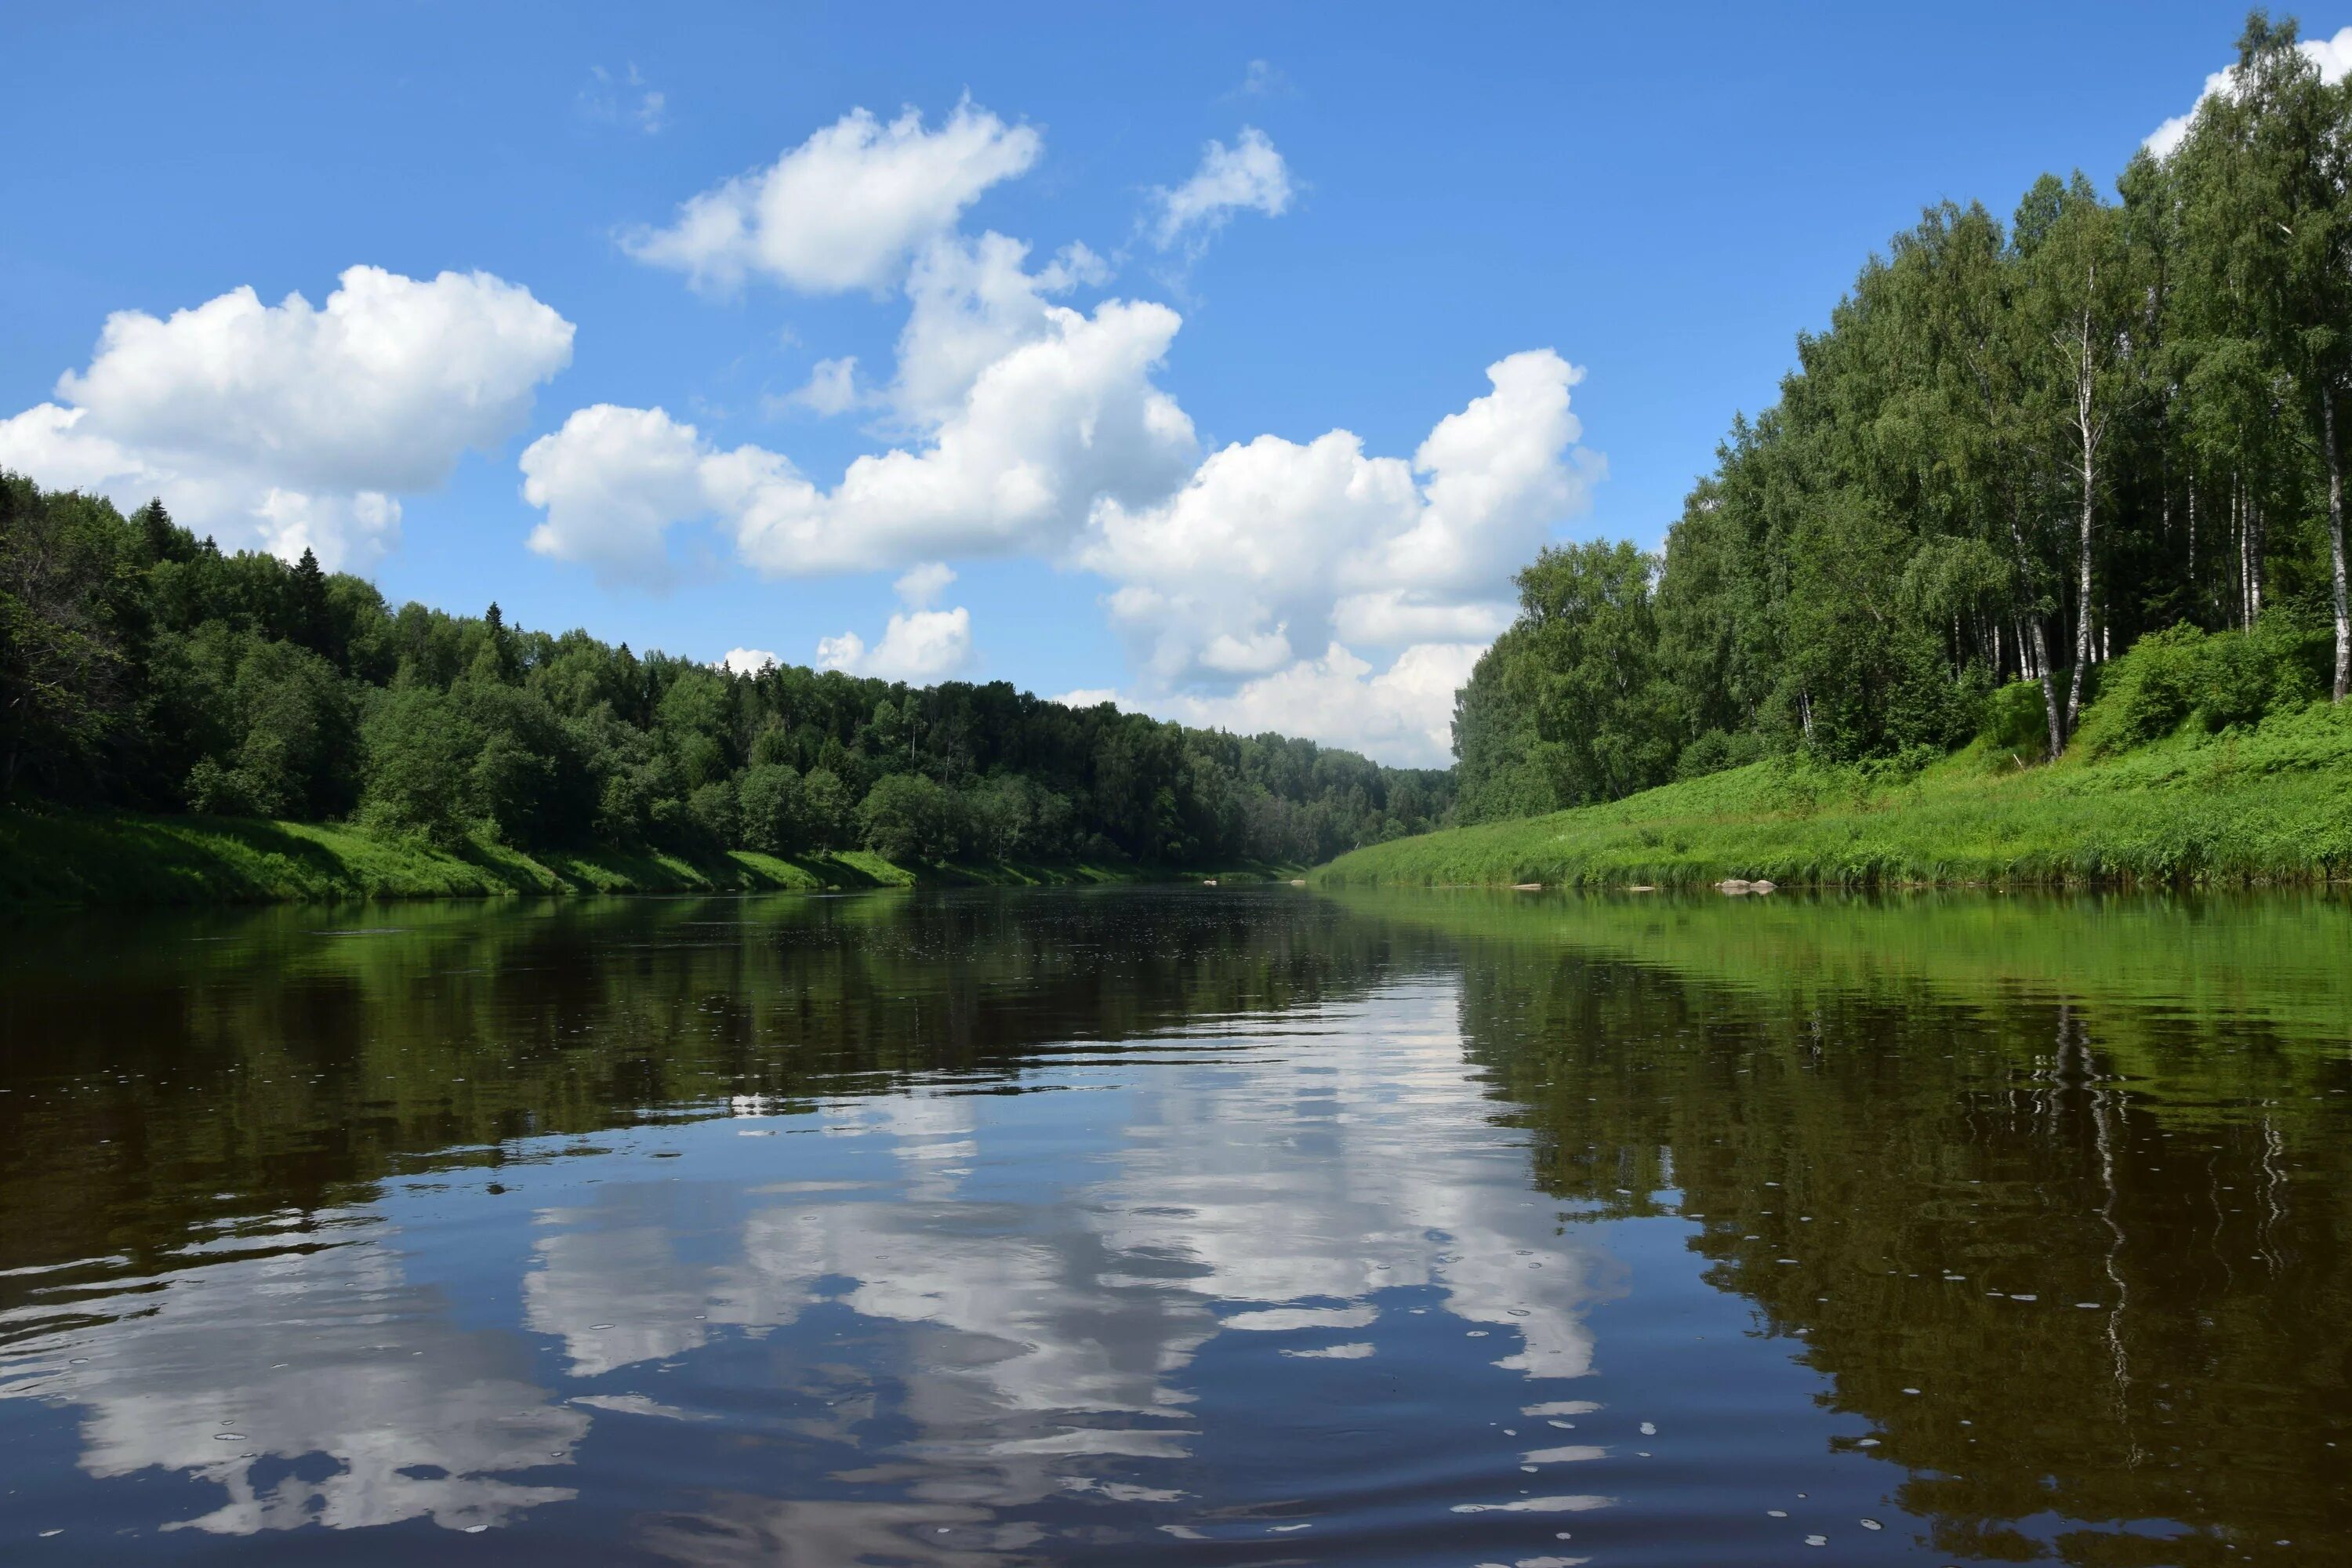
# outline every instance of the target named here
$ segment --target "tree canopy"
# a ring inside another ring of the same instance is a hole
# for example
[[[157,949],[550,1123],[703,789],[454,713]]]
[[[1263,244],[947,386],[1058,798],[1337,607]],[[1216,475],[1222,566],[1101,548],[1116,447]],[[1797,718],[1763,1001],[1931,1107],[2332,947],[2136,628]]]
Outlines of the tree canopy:
[[[1777,751],[1848,763],[1955,747],[1996,723],[2021,752],[2056,756],[2070,745],[2099,669],[2147,635],[2174,627],[2231,635],[2267,623],[2251,658],[2273,672],[2268,701],[2294,702],[2352,686],[2352,618],[2347,608],[2339,417],[2352,368],[2352,84],[2326,82],[2287,22],[2250,17],[2227,85],[2203,100],[2182,143],[2164,159],[2140,149],[2106,197],[2078,173],[2035,181],[2005,226],[1980,204],[1937,204],[1865,265],[1822,332],[1803,334],[1775,405],[1737,421],[1654,556],[1619,544],[1546,552],[1520,578],[1522,615],[1479,664],[1456,704],[1463,816],[1475,821],[1595,801]],[[1991,698],[2016,681],[2036,691],[2038,735],[2012,734],[2018,703]]]
[[[995,683],[919,688],[791,666],[740,675],[679,658],[516,627],[493,605],[476,618],[408,604],[394,611],[367,581],[256,553],[226,553],[173,522],[162,500],[124,518],[109,502],[0,473],[0,799],[364,823],[449,844],[481,837],[525,847],[647,846],[694,854],[741,847],[786,855],[867,846],[897,858],[1305,862],[1443,823],[1452,808],[1452,773],[1395,769],[1299,739],[1194,730],[1104,705],[1077,710]]]

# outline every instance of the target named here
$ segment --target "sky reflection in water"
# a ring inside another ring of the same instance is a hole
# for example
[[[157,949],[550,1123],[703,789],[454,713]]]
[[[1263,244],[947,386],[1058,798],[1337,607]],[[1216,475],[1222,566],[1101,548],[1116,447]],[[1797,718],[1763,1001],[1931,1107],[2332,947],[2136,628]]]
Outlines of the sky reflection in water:
[[[142,921],[100,949],[67,929],[28,938],[0,978],[0,1533],[11,1560],[140,1561],[253,1551],[398,1563],[473,1531],[503,1561],[751,1563],[1622,1563],[2053,1559],[2100,1563],[2329,1561],[2352,1542],[2344,1485],[2347,1149],[2342,910],[2331,902],[1654,906],[1136,891],[400,910],[360,922],[292,910]]]

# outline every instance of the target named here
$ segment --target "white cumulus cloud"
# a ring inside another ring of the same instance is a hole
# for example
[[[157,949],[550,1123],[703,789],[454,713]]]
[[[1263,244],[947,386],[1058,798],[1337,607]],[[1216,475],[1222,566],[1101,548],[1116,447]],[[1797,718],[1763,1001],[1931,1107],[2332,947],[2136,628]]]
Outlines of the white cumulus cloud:
[[[2166,120],[2144,140],[2144,144],[2158,159],[2168,158],[2186,139],[2198,108],[2214,95],[2233,91],[2237,72],[2234,66],[2208,74],[2198,96],[2188,110]],[[2316,66],[2323,79],[2330,84],[2341,81],[2352,68],[2352,26],[2338,30],[2331,38],[2301,40],[2296,48]]]
[[[589,564],[606,581],[659,586],[669,578],[665,532],[672,523],[708,510],[703,470],[709,449],[693,426],[674,421],[663,409],[636,409],[600,404],[573,412],[560,429],[531,443],[521,455],[524,499],[546,513],[527,542],[532,550],[553,558]]]
[[[1569,403],[1580,372],[1549,349],[1515,353],[1487,368],[1491,391],[1439,421],[1411,459],[1366,454],[1357,436],[1337,429],[1303,445],[1268,435],[1212,453],[1180,490],[1156,504],[1134,509],[1110,498],[1096,508],[1077,560],[1118,584],[1108,604],[1151,679],[1167,688],[1219,684],[1276,668],[1290,647],[1310,654],[1338,636],[1358,648],[1486,641],[1509,622],[1508,576],[1565,521],[1583,510],[1602,461],[1577,446],[1581,427]]]
[[[905,608],[890,616],[880,641],[870,647],[854,630],[820,639],[816,651],[817,668],[914,684],[934,683],[961,672],[971,663],[973,651],[970,613],[962,606],[940,611],[930,607],[956,579],[956,574],[942,563],[919,563],[898,578],[894,585]]]
[[[973,652],[970,612],[961,606],[944,611],[908,610],[890,616],[882,639],[870,649],[855,631],[819,640],[816,658],[817,668],[914,684],[927,684],[949,678],[966,668]]]
[[[943,563],[932,562],[914,565],[897,579],[894,587],[904,602],[912,608],[921,609],[930,607],[956,579],[956,574]]]
[[[825,416],[837,416],[865,405],[868,397],[857,385],[856,356],[818,360],[813,367],[808,382],[784,400]]]
[[[736,675],[756,675],[780,662],[776,655],[769,650],[743,647],[733,647],[718,663],[718,667]]]
[[[400,496],[443,484],[467,450],[491,450],[518,431],[530,413],[536,386],[569,363],[574,327],[523,288],[484,273],[445,272],[427,281],[360,265],[347,269],[321,308],[297,293],[269,307],[247,286],[162,319],[135,310],[109,317],[89,367],[59,377],[56,398],[0,423],[0,462],[47,484],[94,490],[130,506],[159,494],[179,520],[230,547],[261,546],[290,558],[310,546],[331,567],[365,567],[396,541]]]
[[[1141,708],[1192,725],[1218,727],[1244,735],[1271,731],[1354,750],[1396,765],[1440,767],[1449,764],[1454,695],[1485,649],[1485,643],[1422,644],[1405,648],[1383,672],[1335,641],[1318,658],[1303,659],[1222,694],[1176,694],[1118,699],[1123,706]]]
[[[905,426],[915,430],[936,429],[963,406],[980,375],[1020,345],[1051,335],[1055,320],[1049,300],[1085,284],[1100,284],[1110,275],[1108,265],[1082,244],[1068,245],[1035,274],[1025,270],[1029,246],[992,231],[973,238],[956,235],[935,242],[915,259],[906,284],[910,313],[898,342],[898,371],[888,398]]]
[[[1196,463],[1191,422],[1149,379],[1177,324],[1164,307],[1108,301],[1092,316],[1044,305],[1049,336],[1020,343],[983,368],[931,442],[857,458],[831,490],[814,484],[781,455],[751,445],[723,451],[659,409],[585,408],[525,454],[526,496],[547,510],[533,547],[637,581],[659,573],[671,525],[710,517],[749,564],[779,575],[900,568],[904,609],[874,644],[853,631],[825,639],[817,655],[825,666],[909,680],[939,679],[965,667],[971,652],[969,616],[932,606],[952,578],[940,556],[1021,552],[1091,570],[1109,584],[1105,605],[1132,649],[1139,682],[1126,704],[1192,721],[1294,731],[1398,762],[1439,765],[1449,745],[1452,692],[1486,643],[1510,621],[1509,575],[1586,504],[1603,461],[1582,448],[1570,393],[1582,373],[1549,349],[1516,353],[1487,367],[1488,391],[1438,421],[1410,458],[1373,455],[1343,429],[1302,444],[1269,435],[1230,445]]]
[[[1213,139],[1205,147],[1200,167],[1182,185],[1156,192],[1159,217],[1153,233],[1157,245],[1164,251],[1188,237],[1212,233],[1237,211],[1254,210],[1274,217],[1286,211],[1295,195],[1287,165],[1268,137],[1254,127],[1244,127],[1232,148]]]
[[[984,367],[928,442],[856,458],[830,490],[814,484],[785,456],[752,444],[720,451],[662,410],[597,406],[581,411],[524,453],[525,498],[547,512],[530,540],[540,552],[625,576],[660,563],[669,525],[709,514],[731,536],[741,560],[770,575],[801,575],[887,568],[943,556],[1017,552],[1062,553],[1100,497],[1141,503],[1179,483],[1196,453],[1192,422],[1149,378],[1181,323],[1175,312],[1159,304],[1106,300],[1089,316],[1064,307],[1047,308],[1042,337],[1020,343]]]
[[[684,272],[701,284],[730,288],[755,273],[809,293],[887,289],[898,280],[909,258],[926,243],[951,229],[965,210],[992,184],[1027,173],[1042,153],[1042,138],[1033,128],[1010,125],[966,100],[935,131],[911,108],[887,123],[861,107],[818,132],[768,166],[736,177],[686,201],[668,227],[638,229],[624,237],[625,249],[640,260]]]

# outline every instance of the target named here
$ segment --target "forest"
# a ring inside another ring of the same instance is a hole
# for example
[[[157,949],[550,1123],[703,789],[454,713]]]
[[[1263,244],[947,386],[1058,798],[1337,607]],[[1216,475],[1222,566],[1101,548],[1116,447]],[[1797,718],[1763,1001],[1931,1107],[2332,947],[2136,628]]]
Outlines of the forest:
[[[2109,742],[2154,740],[2192,722],[2218,731],[2346,694],[2352,672],[2344,546],[2343,403],[2352,374],[2352,84],[2327,82],[2299,44],[2294,22],[2250,16],[2226,87],[2205,97],[2181,142],[2160,157],[2143,146],[2105,196],[2079,174],[2036,180],[2005,226],[1981,205],[1938,204],[1865,265],[1822,332],[1803,335],[1775,405],[1736,422],[1656,554],[1620,542],[1549,548],[1518,577],[1521,612],[1456,697],[1461,820],[1490,822],[1608,800],[1769,756],[1900,767],[1980,740],[2023,764],[2066,755],[2103,686],[2117,698]]]
[[[366,580],[255,552],[226,553],[174,523],[160,500],[125,517],[107,501],[0,473],[0,799],[19,804],[344,823],[446,847],[652,848],[693,858],[741,847],[785,857],[864,847],[899,863],[959,859],[1176,866],[1243,862],[1300,864],[1436,826],[1452,809],[1452,773],[1392,769],[1302,740],[1200,731],[1102,706],[1076,710],[994,683],[908,686],[790,666],[740,675],[675,657],[509,626],[494,603],[481,617],[456,616],[412,602],[394,611]]]

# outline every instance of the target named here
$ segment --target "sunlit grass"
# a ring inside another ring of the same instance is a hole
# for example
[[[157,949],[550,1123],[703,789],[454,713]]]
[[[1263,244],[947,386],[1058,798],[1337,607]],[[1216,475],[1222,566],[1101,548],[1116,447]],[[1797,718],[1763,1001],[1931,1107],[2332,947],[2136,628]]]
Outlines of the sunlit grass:
[[[451,848],[341,826],[209,817],[148,816],[132,814],[0,812],[0,902],[188,903],[373,898],[471,897],[529,894],[761,891],[948,885],[1023,885],[1124,880],[1147,873],[1131,867],[1087,864],[968,861],[939,865],[899,865],[865,849],[790,858],[741,850],[698,859],[651,850],[525,851],[485,841]]]
[[[1325,885],[1691,885],[1727,878],[1768,879],[1790,885],[2009,884],[2309,881],[2352,872],[2352,712],[2320,703],[2210,734],[2193,723],[2169,738],[2118,756],[2089,759],[2087,747],[2053,765],[2027,766],[1980,743],[1909,775],[1772,761],[1650,791],[1608,805],[1402,839],[1349,853],[1316,873]]]

